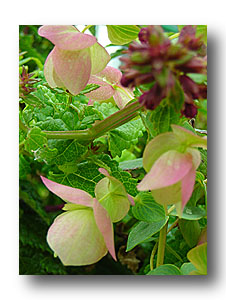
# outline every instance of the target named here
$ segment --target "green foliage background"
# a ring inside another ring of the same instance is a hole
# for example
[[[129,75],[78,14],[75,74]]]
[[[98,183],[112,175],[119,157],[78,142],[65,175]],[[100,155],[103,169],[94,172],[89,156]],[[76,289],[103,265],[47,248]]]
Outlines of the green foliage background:
[[[43,66],[46,58],[53,46],[50,42],[37,34],[38,25],[23,26],[19,28],[20,45],[20,74],[23,66],[39,80],[35,85],[36,91],[30,93],[28,97],[20,99],[20,120],[32,130],[27,134],[20,128],[20,154],[19,158],[20,198],[20,209],[19,213],[20,223],[20,274],[31,275],[69,275],[73,274],[88,275],[108,274],[113,275],[144,275],[150,271],[149,261],[151,252],[158,238],[158,233],[164,224],[166,218],[161,206],[156,204],[150,193],[138,193],[136,187],[138,180],[142,179],[145,173],[142,164],[142,154],[147,141],[153,138],[160,133],[171,131],[170,124],[178,124],[194,131],[190,123],[185,118],[181,118],[173,109],[164,102],[154,111],[145,114],[141,113],[138,117],[88,144],[74,140],[60,140],[52,139],[48,140],[42,130],[55,131],[63,131],[89,128],[95,121],[104,119],[118,109],[111,103],[96,103],[92,106],[87,106],[88,100],[84,92],[72,97],[71,105],[68,105],[68,94],[60,89],[51,89],[46,82],[43,73]],[[53,253],[46,241],[46,236],[49,226],[60,211],[47,212],[49,207],[63,204],[62,200],[48,191],[41,182],[40,175],[44,175],[57,182],[85,190],[93,196],[95,184],[104,176],[98,172],[98,167],[103,167],[111,171],[112,175],[123,183],[128,193],[136,197],[136,206],[131,208],[127,216],[120,222],[114,225],[116,250],[118,261],[114,262],[109,254],[96,264],[83,267],[64,267],[58,258],[54,258]],[[206,200],[205,187],[203,182],[207,176],[206,171],[207,155],[206,151],[202,150],[202,161],[193,194],[187,206],[193,207],[192,216],[185,213],[180,224],[170,231],[167,237],[167,245],[165,259],[165,264],[174,264],[174,268],[169,267],[170,272],[177,275],[185,269],[184,264],[190,262],[187,258],[187,252],[196,244],[202,228],[206,227]],[[206,100],[200,103],[199,113],[194,125],[201,129],[206,129]],[[178,31],[178,27],[165,27],[166,34],[172,34]],[[169,225],[176,221],[176,215],[173,211],[169,218]],[[90,30],[95,34],[95,26]]]

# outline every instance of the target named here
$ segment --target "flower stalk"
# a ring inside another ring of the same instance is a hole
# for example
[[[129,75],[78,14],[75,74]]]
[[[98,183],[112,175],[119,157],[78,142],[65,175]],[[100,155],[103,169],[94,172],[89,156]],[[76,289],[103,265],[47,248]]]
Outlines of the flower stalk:
[[[157,256],[157,260],[156,267],[158,267],[164,264],[164,258],[166,243],[166,237],[167,233],[168,221],[167,222],[164,226],[160,231],[159,236],[158,249]]]
[[[137,115],[137,111],[143,106],[137,101],[128,105],[122,109],[111,115],[105,119],[95,123],[92,127],[84,130],[64,131],[43,131],[48,139],[75,139],[81,141],[90,141],[95,139],[101,136],[106,132],[110,130],[114,129],[126,123],[132,119]]]

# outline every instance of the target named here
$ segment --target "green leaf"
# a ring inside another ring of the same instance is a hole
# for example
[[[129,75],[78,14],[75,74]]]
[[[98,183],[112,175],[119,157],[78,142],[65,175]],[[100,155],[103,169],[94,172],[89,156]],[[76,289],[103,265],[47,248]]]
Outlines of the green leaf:
[[[194,73],[190,73],[188,74],[187,74],[190,78],[198,84],[202,84],[207,83],[207,75],[205,74]]]
[[[175,110],[173,107],[166,103],[163,104],[158,106],[154,111],[150,111],[147,113],[146,120],[148,127],[150,133],[152,137],[154,137],[160,134],[165,132],[172,131],[170,125],[173,124],[178,124],[180,121],[180,116]]]
[[[184,263],[181,267],[180,269],[183,276],[184,275],[189,275],[190,272],[195,271],[196,271],[196,269],[192,263]]]
[[[23,102],[29,105],[36,107],[42,107],[43,105],[42,101],[36,96],[31,93],[27,95],[22,98],[20,102]]]
[[[50,224],[50,220],[49,217],[42,206],[42,205],[40,202],[40,197],[35,190],[33,184],[29,183],[31,182],[26,182],[20,181],[20,190],[19,194],[20,198],[21,199],[34,211],[38,214],[45,223],[49,225]]]
[[[144,222],[142,221],[137,223],[132,229],[129,234],[128,238],[126,251],[129,251],[139,244],[145,241],[151,237],[156,233],[160,231],[161,229],[166,223],[168,219],[168,217],[165,217],[165,219],[157,222],[149,222],[151,223]]]
[[[185,98],[183,89],[182,89],[181,85],[177,79],[175,83],[175,84],[171,90],[170,91],[168,98],[170,104],[174,110],[179,114],[183,106],[184,102],[184,98]],[[178,119],[177,122],[179,121]]]
[[[146,274],[147,275],[167,275],[165,276],[170,275],[182,275],[182,274],[179,268],[174,265],[170,264],[164,264],[166,265],[162,265],[151,271]]]
[[[152,197],[151,193],[145,192],[138,194],[135,199],[135,205],[136,206],[132,207],[132,212],[135,218],[139,220],[151,223],[153,222],[157,222],[163,220],[165,220],[165,211],[162,205],[159,204],[155,202],[154,198]]]
[[[109,149],[113,157],[117,156],[121,156],[123,150],[125,149],[129,149],[131,146],[131,144],[135,144],[138,142],[138,138],[142,136],[145,129],[141,119],[135,119],[113,130],[108,133],[109,140],[108,141],[109,145]]]
[[[207,243],[204,243],[192,249],[188,252],[187,256],[190,262],[194,265],[198,272],[196,272],[194,271],[189,274],[191,275],[207,275]]]
[[[113,45],[114,44],[119,45],[123,45],[128,43],[136,39],[140,30],[136,25],[107,25],[108,35],[109,38]]]
[[[25,150],[32,154],[34,154],[36,160],[45,159],[51,159],[55,157],[57,153],[57,149],[50,149],[48,146],[48,142],[46,136],[46,134],[42,132],[40,128],[36,127],[33,127],[29,132],[25,141]]]
[[[202,36],[202,39],[207,46],[207,25],[197,25],[196,30],[196,36]]]
[[[199,207],[187,206],[184,209],[182,214],[181,219],[193,221],[194,220],[198,220],[206,216],[206,211],[203,209]],[[174,210],[169,214],[173,216],[178,216],[178,215],[176,211],[177,210]]]
[[[119,163],[119,168],[121,168],[123,170],[130,170],[139,169],[143,167],[143,158],[136,158],[138,159],[123,161]]]
[[[120,181],[115,178],[111,176],[103,178],[101,181],[99,181],[95,187],[95,197],[107,211],[109,215],[112,222],[117,222],[124,218],[128,212],[130,207],[130,205],[126,191],[123,185]]]
[[[138,181],[130,176],[132,175],[127,172],[121,171],[118,167],[118,163],[110,158],[107,154],[96,156],[96,157],[93,156],[90,161],[85,161],[77,164],[77,168],[75,172],[71,173],[63,174],[56,174],[50,173],[49,179],[50,179],[59,183],[77,188],[84,190],[90,194],[94,197],[95,195],[94,191],[96,183],[100,181],[104,176],[97,170],[101,167],[109,169],[110,167],[111,175],[120,181],[124,186],[127,192],[128,193],[133,196],[136,196],[137,192],[136,186]]]
[[[54,157],[53,159],[47,161],[52,164],[54,163],[58,165],[64,165],[69,163],[70,164],[77,161],[77,160],[82,158],[87,152],[88,151],[88,147],[83,145],[77,141],[75,140],[49,140],[48,144],[51,149],[57,149],[57,153]]]
[[[27,157],[22,156],[24,155],[19,155],[19,178],[21,179],[25,179],[27,178],[27,174],[30,174],[31,172],[30,162],[26,159]]]
[[[99,88],[101,86],[97,84],[89,84],[79,93],[81,94],[85,94],[93,91]]]
[[[180,255],[171,247],[167,244],[166,245],[166,250],[180,261],[183,262],[183,261]]]
[[[205,149],[199,149],[201,156],[201,162],[197,170],[198,171],[200,171],[206,178],[207,176],[207,150]]]
[[[193,247],[198,244],[199,237],[201,233],[201,229],[199,224],[197,220],[191,221],[192,220],[188,220],[180,219],[178,223],[179,225],[180,230],[186,242],[189,246],[189,247]]]
[[[42,63],[38,58],[34,57],[29,57],[24,59],[23,59],[19,61],[19,66],[25,65],[26,63],[32,60],[36,63],[39,69],[41,70],[43,69],[43,65]]]
[[[161,25],[161,26],[165,32],[172,32],[177,33],[178,31],[178,26],[176,25]]]

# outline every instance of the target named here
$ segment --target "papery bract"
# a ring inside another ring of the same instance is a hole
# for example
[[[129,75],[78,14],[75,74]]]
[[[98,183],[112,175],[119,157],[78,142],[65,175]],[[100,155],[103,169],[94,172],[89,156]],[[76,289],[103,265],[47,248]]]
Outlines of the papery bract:
[[[196,135],[193,133],[177,125],[172,125],[173,132],[164,133],[159,135],[148,143],[144,151],[143,160],[143,166],[147,173],[143,179],[138,185],[138,190],[142,191],[151,190],[154,198],[159,203],[163,205],[176,204],[176,206],[179,216],[181,216],[184,207],[190,198],[194,187],[196,171],[201,161],[200,152],[192,147],[198,147],[207,148],[207,139]]]
[[[134,205],[134,201],[132,197],[133,196],[128,195],[122,183],[114,177],[110,176],[107,170],[100,168],[99,170],[102,174],[106,176],[106,177],[100,180],[97,184],[95,188],[95,194],[97,199],[103,207],[107,210],[112,222],[117,222],[121,220],[128,212],[130,206],[130,202],[133,206]]]
[[[86,94],[86,95],[90,100],[89,99],[89,104],[91,104],[95,101],[103,102],[107,100],[110,101],[112,98],[119,108],[123,108],[127,103],[133,99],[133,95],[132,90],[128,88],[124,88],[120,83],[121,78],[122,74],[119,70],[109,66],[103,70],[95,75],[91,75],[91,76],[88,83],[91,84],[97,84],[101,87],[91,92]]]
[[[40,177],[48,189],[66,201],[70,202],[65,205],[66,212],[57,217],[49,229],[47,237],[47,240],[50,246],[53,250],[60,258],[64,265],[85,265],[94,263],[101,259],[109,251],[113,258],[116,260],[114,246],[113,227],[107,211],[90,195],[84,191],[60,184],[52,181],[44,177]]]
[[[64,213],[57,217],[54,222],[49,229],[47,237],[47,241],[49,245],[59,257],[64,265],[73,265],[75,266],[92,264],[98,261],[107,254],[107,248],[105,243],[104,238],[97,226],[93,213],[92,209],[83,208],[85,209],[72,210]]]
[[[99,72],[105,68],[110,59],[110,57],[106,50],[99,44],[94,36],[88,35],[80,32],[73,26],[68,26],[46,25],[40,27],[38,32],[40,36],[42,36],[50,40],[55,46],[48,56],[45,63],[44,70],[44,74],[48,83],[52,88],[57,87],[68,89],[71,94],[76,95],[86,86],[91,75]]]

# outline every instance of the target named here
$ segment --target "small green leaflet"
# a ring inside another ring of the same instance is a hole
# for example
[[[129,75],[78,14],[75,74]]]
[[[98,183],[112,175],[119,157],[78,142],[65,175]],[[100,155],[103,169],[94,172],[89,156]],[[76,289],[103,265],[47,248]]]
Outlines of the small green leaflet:
[[[196,271],[196,269],[192,263],[185,263],[181,266],[180,270],[183,276],[184,275],[189,275],[190,272],[195,271]]]
[[[206,216],[206,211],[203,209],[199,207],[187,206],[186,206],[183,211],[181,218],[181,219],[188,220],[198,220]],[[178,215],[175,209],[169,214],[173,216],[178,216]]]
[[[43,106],[43,104],[41,100],[39,100],[39,98],[31,93],[21,98],[20,101],[20,102],[24,103],[23,102],[27,104],[35,107],[39,107],[39,108]]]
[[[193,221],[180,219],[178,223],[179,225],[180,230],[184,238],[184,239],[189,246],[189,247],[193,247],[197,244],[201,233],[201,229],[199,224],[197,220],[195,220]]]
[[[128,238],[126,251],[129,251],[139,244],[145,241],[151,237],[156,233],[160,231],[163,226],[165,225],[168,220],[169,217],[164,217],[166,218],[162,220],[157,222],[149,222],[149,223],[141,221],[136,224],[135,225],[130,232]]]
[[[202,36],[202,39],[207,46],[207,25],[197,25],[196,30],[196,35],[198,36]]]
[[[25,150],[32,154],[34,154],[36,160],[37,159],[51,159],[56,156],[57,152],[57,149],[50,149],[48,146],[48,142],[46,136],[46,134],[42,132],[40,128],[36,127],[35,127],[31,129],[25,141]]]
[[[152,197],[151,193],[145,192],[138,194],[135,199],[135,205],[132,209],[132,213],[136,219],[150,223],[165,220],[165,211],[162,205],[159,204],[155,202],[154,198]]]
[[[190,73],[188,74],[187,74],[190,78],[198,84],[202,84],[207,83],[207,74]]]
[[[199,245],[192,249],[188,252],[187,257],[192,264],[194,265],[197,270],[198,271],[192,271],[190,275],[207,275],[207,243],[205,243],[200,245]]]
[[[128,43],[136,39],[140,30],[140,29],[138,26],[134,25],[107,25],[108,35],[109,38],[112,43],[112,44],[119,45],[123,45]]]
[[[159,275],[182,275],[182,274],[179,268],[174,265],[170,264],[164,264],[166,265],[162,265],[155,269],[147,273],[146,275],[156,275],[154,276]]]
[[[143,158],[136,158],[138,159],[123,161],[119,163],[119,168],[121,168],[123,170],[130,170],[139,169],[143,167]]]
[[[165,32],[172,32],[177,33],[178,32],[178,28],[177,25],[161,25],[161,26]]]
[[[97,84],[89,84],[79,93],[82,94],[86,94],[91,92],[99,88],[100,86]]]

